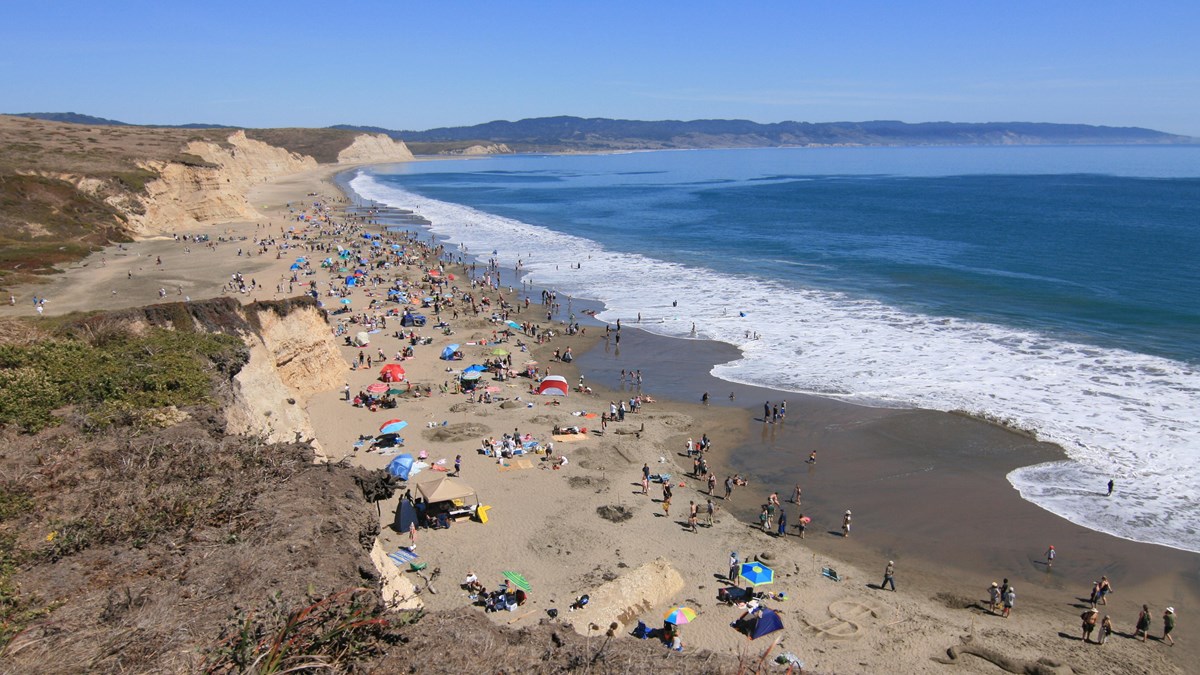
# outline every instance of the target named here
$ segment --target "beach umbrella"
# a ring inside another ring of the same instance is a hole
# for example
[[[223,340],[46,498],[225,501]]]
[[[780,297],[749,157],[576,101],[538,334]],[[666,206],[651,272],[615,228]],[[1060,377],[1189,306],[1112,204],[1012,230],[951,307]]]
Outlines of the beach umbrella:
[[[340,301],[341,304],[346,305],[351,304],[352,300],[349,298],[342,298]]]
[[[381,382],[373,383],[366,387],[366,392],[374,394],[381,394],[387,391],[388,387],[389,388],[387,384]]]
[[[299,264],[292,264],[289,269],[293,271],[302,269],[302,266]]]
[[[439,271],[435,270],[427,270],[427,275],[431,277],[438,277],[442,274]]]
[[[308,262],[307,261],[306,257],[300,257],[295,260],[296,263],[302,264],[306,262]]]
[[[394,434],[405,428],[409,424],[405,421],[397,420],[392,420],[385,423],[380,427],[380,434]]]
[[[741,565],[739,576],[751,586],[767,585],[774,582],[774,571],[770,568],[758,562],[748,562]]]
[[[528,581],[520,573],[513,571],[503,571],[502,574],[507,580],[517,587],[527,592],[531,592],[532,588]]]
[[[392,250],[402,250],[401,246],[397,244],[392,244],[391,247]]]
[[[461,379],[465,381],[475,381],[481,379],[481,373],[476,371],[471,372],[465,372],[461,375]]]
[[[492,355],[502,356],[506,356],[509,352],[502,348],[496,348],[491,351]]]
[[[671,610],[664,616],[664,620],[675,625],[681,625],[686,624],[694,620],[697,615],[693,609],[683,606],[679,606]]]
[[[521,325],[515,321],[509,320],[505,323],[508,327],[519,330],[521,329]]]

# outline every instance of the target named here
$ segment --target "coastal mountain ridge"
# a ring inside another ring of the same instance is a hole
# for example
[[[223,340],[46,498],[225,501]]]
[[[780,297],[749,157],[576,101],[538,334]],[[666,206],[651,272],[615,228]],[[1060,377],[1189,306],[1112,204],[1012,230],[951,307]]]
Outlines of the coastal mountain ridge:
[[[1041,145],[1194,144],[1200,139],[1145,128],[1033,122],[1002,122],[968,123],[943,121],[912,123],[893,120],[850,122],[787,122],[763,123],[739,119],[664,120],[652,121],[556,116],[512,120],[498,120],[475,125],[416,130],[396,130],[378,126],[342,124],[307,132],[344,131],[385,135],[408,144],[415,154],[497,154],[509,152],[597,152],[631,150],[765,147]],[[135,127],[121,121],[70,112],[66,113],[19,113],[18,117],[85,125]],[[245,128],[213,124],[194,123],[179,125],[139,125],[153,128],[202,130]]]
[[[1144,128],[1027,122],[1001,122],[979,123],[936,122],[912,123],[890,120],[816,123],[787,121],[767,124],[744,120],[711,119],[684,121],[645,121],[559,116],[508,121],[500,120],[472,126],[436,128],[424,131],[390,130],[378,127],[339,125],[334,128],[386,134],[410,145],[417,154],[431,154],[462,144],[504,144],[516,152],[573,151],[577,152],[646,149],[688,149],[745,147],[1015,145],[1084,144],[1183,144],[1197,142],[1192,138]]]

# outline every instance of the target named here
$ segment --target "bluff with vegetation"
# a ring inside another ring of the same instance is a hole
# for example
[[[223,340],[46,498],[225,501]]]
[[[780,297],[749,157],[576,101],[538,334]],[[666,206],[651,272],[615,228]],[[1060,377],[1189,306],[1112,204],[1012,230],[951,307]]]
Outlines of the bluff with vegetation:
[[[380,523],[373,501],[389,496],[390,485],[379,473],[314,461],[314,448],[276,413],[280,407],[303,408],[303,381],[345,364],[321,343],[331,341],[327,328],[311,322],[318,311],[311,300],[242,305],[226,298],[203,302],[173,303],[80,317],[0,322],[0,658],[9,672],[287,672],[291,671],[460,673],[467,672],[734,672],[739,664],[705,651],[677,655],[647,641],[614,640],[607,625],[584,637],[548,621],[519,631],[494,624],[475,608],[440,614],[423,612],[416,588],[386,557],[376,542]],[[431,578],[447,593],[454,582],[439,580],[435,569]],[[233,422],[238,416],[257,421],[239,430]],[[275,382],[248,392],[251,380]]]
[[[273,129],[251,130],[140,127],[104,121],[95,124],[63,123],[13,116],[0,116],[0,284],[29,279],[27,275],[51,272],[56,265],[79,259],[102,245],[141,236],[187,228],[205,223],[258,218],[258,214],[245,198],[247,188],[286,174],[317,168],[318,164],[349,164],[405,161],[413,157],[405,145],[385,136],[329,129]],[[14,274],[25,279],[5,279]]]

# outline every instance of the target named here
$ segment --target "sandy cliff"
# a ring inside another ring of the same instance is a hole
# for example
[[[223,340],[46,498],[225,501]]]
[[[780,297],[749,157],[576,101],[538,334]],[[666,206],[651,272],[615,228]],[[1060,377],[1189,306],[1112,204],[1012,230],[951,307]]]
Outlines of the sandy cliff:
[[[350,146],[338,153],[338,164],[359,164],[409,161],[413,159],[413,154],[403,142],[396,141],[384,134],[368,135],[358,135]]]
[[[186,146],[185,151],[204,160],[212,166],[189,166],[181,163],[156,161],[143,163],[142,167],[157,174],[161,177],[146,184],[145,195],[141,198],[144,214],[129,214],[130,225],[135,234],[144,236],[183,230],[201,223],[228,220],[251,220],[260,217],[245,198],[245,192],[252,186],[283,175],[314,169],[318,166],[315,160],[262,142],[248,139],[243,131],[237,131],[228,138],[228,147],[208,141],[193,141]]]
[[[337,388],[349,367],[338,353],[329,329],[320,311],[312,306],[292,308],[284,314],[262,304],[247,306],[248,319],[259,326],[258,331],[242,333],[243,338],[250,350],[250,360],[234,379],[234,402],[226,408],[227,432],[235,434],[260,435],[273,442],[290,442],[314,439],[315,434],[304,406],[304,399],[315,392]],[[319,462],[327,458],[319,443],[311,440]]]
[[[319,168],[316,159],[249,138],[240,130],[230,135],[225,144],[206,141],[192,141],[183,149],[187,153],[203,160],[208,166],[159,161],[143,162],[142,167],[159,175],[158,179],[147,183],[135,209],[123,204],[112,204],[126,213],[131,228],[136,236],[150,236],[188,230],[198,224],[238,220],[254,220],[262,217],[244,196],[249,188],[280,177]],[[353,142],[338,154],[338,164],[359,164],[409,161],[414,157],[406,146],[382,134],[372,136],[364,134],[356,137]]]

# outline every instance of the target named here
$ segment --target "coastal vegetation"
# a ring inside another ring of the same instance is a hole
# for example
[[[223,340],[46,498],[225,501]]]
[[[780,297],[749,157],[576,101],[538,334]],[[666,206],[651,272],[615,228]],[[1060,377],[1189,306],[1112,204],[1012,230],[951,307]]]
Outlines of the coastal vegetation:
[[[103,325],[69,327],[64,335],[39,335],[23,344],[0,344],[0,425],[16,427],[26,432],[35,432],[62,422],[53,412],[71,405],[85,428],[104,427],[119,421],[133,422],[140,411],[192,405],[208,401],[215,374],[235,372],[247,357],[244,345],[235,337],[152,328],[141,334]],[[9,327],[5,332],[11,335],[32,332],[32,328]]]

